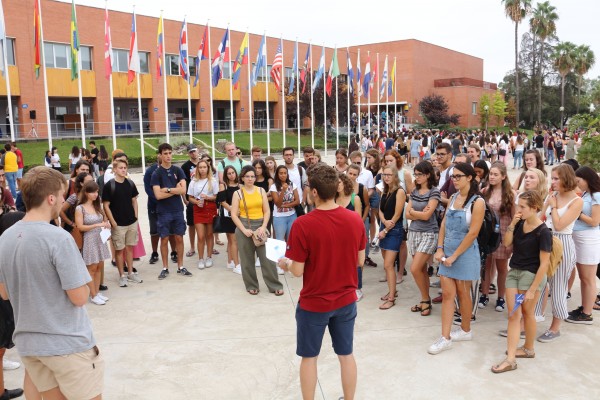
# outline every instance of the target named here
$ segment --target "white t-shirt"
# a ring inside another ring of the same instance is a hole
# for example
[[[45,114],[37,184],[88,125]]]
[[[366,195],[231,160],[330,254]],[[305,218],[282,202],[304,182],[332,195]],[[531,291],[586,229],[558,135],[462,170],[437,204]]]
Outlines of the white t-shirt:
[[[210,185],[207,178],[197,180],[193,179],[190,182],[187,193],[190,196],[192,196],[198,199],[202,193],[208,196],[216,196],[219,191],[219,186],[217,180],[211,177]]]
[[[298,188],[298,192],[300,203],[303,199],[302,187],[303,189],[307,182],[307,175],[305,170],[303,169],[302,173],[302,177],[300,176],[299,167],[295,164],[293,169],[288,168],[288,172],[289,178],[295,188]]]
[[[76,157],[72,154],[69,155],[70,164],[75,164],[81,159],[81,155]]]
[[[375,186],[375,181],[373,175],[370,170],[363,168],[357,178],[357,182],[364,185],[368,190],[374,188]]]
[[[450,179],[449,176],[452,172],[452,164],[450,164],[450,166],[446,169],[440,172],[440,177],[438,185],[438,189],[441,189],[444,185],[446,183],[446,179],[447,175],[449,180]]]
[[[286,217],[294,214],[296,209],[292,208],[282,208],[275,206],[273,210],[273,217]],[[293,182],[292,182],[288,189],[283,196],[283,202],[290,202],[294,200],[294,190],[296,190],[296,187]],[[272,192],[278,192],[275,184],[272,184],[268,191]]]

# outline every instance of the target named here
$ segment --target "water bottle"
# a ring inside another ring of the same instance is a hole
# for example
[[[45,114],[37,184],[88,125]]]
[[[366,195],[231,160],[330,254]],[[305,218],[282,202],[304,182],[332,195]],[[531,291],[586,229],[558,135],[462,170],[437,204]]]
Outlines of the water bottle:
[[[494,228],[494,232],[497,233],[501,232],[500,231],[500,227],[499,223],[496,223]]]

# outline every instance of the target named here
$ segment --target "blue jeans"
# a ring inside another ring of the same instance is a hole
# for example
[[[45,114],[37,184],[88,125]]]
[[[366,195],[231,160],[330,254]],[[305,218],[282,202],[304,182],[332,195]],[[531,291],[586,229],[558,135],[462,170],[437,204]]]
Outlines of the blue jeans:
[[[554,162],[554,150],[548,150],[548,155],[547,160],[549,165],[552,165]]]
[[[521,150],[517,150],[519,151],[515,151],[514,155],[514,159],[513,168],[521,168],[523,159],[523,151]]]
[[[275,231],[276,239],[279,240],[284,240],[288,237],[293,223],[297,217],[296,213],[291,214],[293,215],[287,216],[273,216],[273,226]]]
[[[367,243],[365,250],[365,255],[368,259],[370,251],[370,215],[365,219],[364,223],[366,231],[366,235]]]
[[[6,172],[5,175],[7,183],[8,183],[9,189],[13,197],[13,199],[16,199],[17,195],[16,186],[16,182],[17,172]]]

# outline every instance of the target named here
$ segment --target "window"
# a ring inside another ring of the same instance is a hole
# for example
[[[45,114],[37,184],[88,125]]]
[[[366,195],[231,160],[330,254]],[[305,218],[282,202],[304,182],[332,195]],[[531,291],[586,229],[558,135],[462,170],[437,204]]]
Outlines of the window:
[[[16,65],[15,61],[15,57],[14,46],[15,39],[11,38],[7,38],[7,64],[10,65]]]
[[[180,76],[179,61],[179,55],[165,55],[165,59],[166,65],[165,70],[167,75]],[[195,77],[196,72],[196,68],[195,61],[196,57],[188,57],[189,63],[189,71],[191,78]]]
[[[113,57],[114,55],[113,64],[113,72],[128,72],[128,50],[118,49],[113,49]],[[149,52],[139,52],[140,64],[140,73],[145,74],[149,73]]]
[[[267,66],[266,76],[265,74],[265,70],[264,66],[258,71],[257,78],[257,82],[263,82],[267,81],[267,77],[268,77],[268,81],[271,81],[270,74],[272,66]],[[253,71],[255,67],[255,63],[253,63],[252,67]]]
[[[45,66],[49,68],[70,69],[71,59],[71,49],[70,44],[52,43],[45,42],[44,45]],[[81,70],[92,70],[92,51],[90,46],[80,46],[81,60]]]
[[[478,103],[476,102],[472,102],[472,115],[477,115],[477,113]]]
[[[285,79],[290,80],[293,74],[292,68],[290,67],[285,67]]]
[[[222,79],[226,79],[227,80],[231,79],[230,64],[229,62],[224,62],[223,65],[223,70]],[[231,67],[233,67],[233,61],[231,64]]]

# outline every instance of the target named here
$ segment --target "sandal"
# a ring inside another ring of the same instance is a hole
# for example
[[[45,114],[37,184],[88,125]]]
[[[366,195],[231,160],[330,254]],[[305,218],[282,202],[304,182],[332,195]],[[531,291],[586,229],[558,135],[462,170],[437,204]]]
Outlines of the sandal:
[[[258,289],[251,289],[247,291],[250,295],[258,295],[259,291]]]
[[[380,298],[380,299],[386,301],[384,300],[388,300],[389,296],[389,291],[388,293]],[[396,299],[398,296],[398,291],[397,292],[396,290],[394,298],[395,297]]]
[[[489,290],[489,294],[495,294],[497,290],[495,284],[491,283],[490,286]]]
[[[419,312],[423,311],[423,306],[422,308],[421,304],[431,304],[431,300],[426,300],[428,301],[422,301],[418,304],[412,307],[411,308],[411,312]]]
[[[195,255],[197,253],[193,250],[191,250],[186,253],[186,257],[191,257]]]
[[[216,240],[215,243],[218,245],[223,246],[224,244],[225,243],[220,240]]]
[[[421,307],[421,310],[420,315],[423,316],[427,316],[431,315],[432,309],[431,300],[428,301],[420,303],[425,304],[425,307]]]
[[[493,366],[492,365],[491,371],[494,373],[502,373],[515,370],[517,369],[517,365],[516,361],[512,361],[512,362],[507,359],[506,359],[497,365]],[[504,368],[500,368],[500,366],[505,363],[507,364]]]
[[[275,296],[282,296],[284,293],[284,291],[282,290],[277,290],[274,292]]]
[[[395,305],[395,299],[393,300],[386,299],[384,303],[381,305],[379,307],[380,310],[387,310],[391,308]]]
[[[533,350],[528,349],[523,346],[517,348],[516,358],[535,358],[535,351]],[[518,353],[521,351],[522,351],[522,353]]]
[[[600,311],[600,300],[599,302],[595,302],[593,308],[593,310]]]
[[[213,249],[212,254],[215,255],[219,255],[220,254],[219,251],[218,251],[215,249]]]

